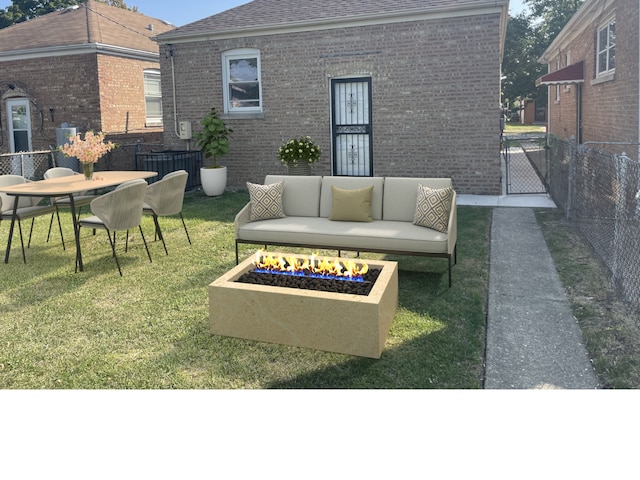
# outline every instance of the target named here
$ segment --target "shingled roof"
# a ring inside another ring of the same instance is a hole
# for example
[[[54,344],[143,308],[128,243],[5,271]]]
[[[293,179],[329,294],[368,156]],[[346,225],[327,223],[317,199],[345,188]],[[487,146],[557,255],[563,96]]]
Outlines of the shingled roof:
[[[158,35],[158,40],[162,42],[174,39],[200,36],[210,34],[261,32],[289,27],[307,28],[332,25],[357,21],[390,19],[394,17],[404,17],[421,14],[440,14],[447,12],[478,11],[489,8],[502,9],[506,12],[509,0],[320,0],[254,0],[250,2],[198,21],[182,26],[164,34]]]
[[[163,21],[121,8],[111,6],[92,0],[87,0],[85,3],[47,14],[0,30],[0,56],[4,53],[9,52],[43,50],[55,50],[55,47],[67,47],[91,44],[97,44],[158,54],[158,44],[151,38],[176,27]]]

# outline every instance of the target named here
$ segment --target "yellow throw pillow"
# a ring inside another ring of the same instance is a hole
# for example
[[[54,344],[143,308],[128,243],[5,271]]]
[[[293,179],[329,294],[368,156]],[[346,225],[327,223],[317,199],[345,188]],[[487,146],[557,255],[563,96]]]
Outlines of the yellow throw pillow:
[[[419,183],[415,214],[413,224],[433,229],[443,233],[448,233],[448,222],[452,206],[453,194],[453,189],[449,187],[442,189],[432,189]]]
[[[247,186],[250,197],[251,211],[250,222],[276,218],[281,218],[285,217],[283,206],[283,193],[284,181],[267,185],[254,184],[247,181]]]
[[[355,190],[345,190],[332,185],[332,210],[329,220],[340,221],[372,222],[371,209],[371,202],[373,190],[373,186]]]

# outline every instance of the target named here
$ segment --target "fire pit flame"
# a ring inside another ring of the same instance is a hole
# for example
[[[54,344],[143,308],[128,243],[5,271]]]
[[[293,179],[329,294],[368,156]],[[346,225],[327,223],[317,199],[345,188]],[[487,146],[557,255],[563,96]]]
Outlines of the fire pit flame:
[[[292,256],[285,257],[266,254],[262,249],[256,252],[252,262],[255,267],[255,271],[259,273],[273,273],[298,276],[308,276],[318,278],[336,279],[354,281],[363,281],[363,277],[368,271],[368,265],[365,263],[357,263],[352,260],[343,260],[342,263],[337,259],[332,261],[327,259],[320,260],[316,259],[317,254],[312,255],[309,259],[302,259]]]

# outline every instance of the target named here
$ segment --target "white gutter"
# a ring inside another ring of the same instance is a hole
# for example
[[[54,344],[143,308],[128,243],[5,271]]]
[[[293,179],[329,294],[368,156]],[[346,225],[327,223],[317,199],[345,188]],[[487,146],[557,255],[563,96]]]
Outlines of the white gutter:
[[[132,49],[124,47],[95,43],[89,43],[87,44],[82,44],[31,49],[16,50],[7,52],[0,52],[0,62],[14,61],[41,58],[98,53],[141,60],[158,62],[159,58],[159,53]]]

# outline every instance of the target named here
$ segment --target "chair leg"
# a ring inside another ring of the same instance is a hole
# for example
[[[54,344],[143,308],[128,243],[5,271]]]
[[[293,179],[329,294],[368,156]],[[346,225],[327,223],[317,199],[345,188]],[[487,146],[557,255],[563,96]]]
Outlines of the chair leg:
[[[55,213],[57,213],[57,209],[56,208],[56,212],[52,213],[50,221],[50,223],[46,240],[47,244],[49,242],[52,226]]]
[[[58,222],[59,229],[61,237],[61,241],[63,248],[63,250],[66,250],[64,241],[62,229],[59,215],[58,210],[56,210],[56,214]]]
[[[115,244],[115,231],[114,233],[114,237],[112,240],[111,235],[111,234],[109,230],[107,230],[107,233],[112,250],[113,256],[115,260],[119,273],[122,278],[122,273],[116,253]]]
[[[46,242],[48,243],[49,241],[53,223],[54,215],[57,217],[57,220],[61,237],[61,241],[63,248],[63,250],[66,250],[66,246],[65,246],[63,234],[59,214],[59,210],[57,206],[56,205],[56,210],[51,216]]]
[[[78,261],[78,253],[76,250],[75,268],[75,273],[78,273],[79,262]],[[78,237],[80,235],[80,231],[81,225],[77,225],[78,232],[77,233]],[[76,249],[78,246],[78,244],[76,244]],[[74,234],[75,236],[75,233]]]
[[[26,262],[26,258],[24,245],[23,238],[22,230],[21,226],[21,222],[19,219],[18,222],[20,237],[22,252],[23,260],[25,264]]]
[[[116,238],[116,233],[114,230],[113,235],[113,242],[115,246]],[[115,253],[114,254],[115,256]]]
[[[34,225],[35,218],[36,217],[32,218],[31,226],[30,227],[30,231],[29,235],[27,248],[30,248],[30,244],[32,236],[33,227]]]
[[[155,235],[162,241],[166,256],[168,253],[163,235],[160,228],[157,215],[156,216],[154,212],[153,218],[155,226]]]
[[[181,211],[179,214],[182,221],[183,226],[189,242],[191,245],[192,243],[190,239],[189,233],[188,233],[186,225]]]
[[[151,263],[152,263],[152,260],[148,247],[141,225],[139,225],[139,228],[144,245],[147,252],[148,257]]]

